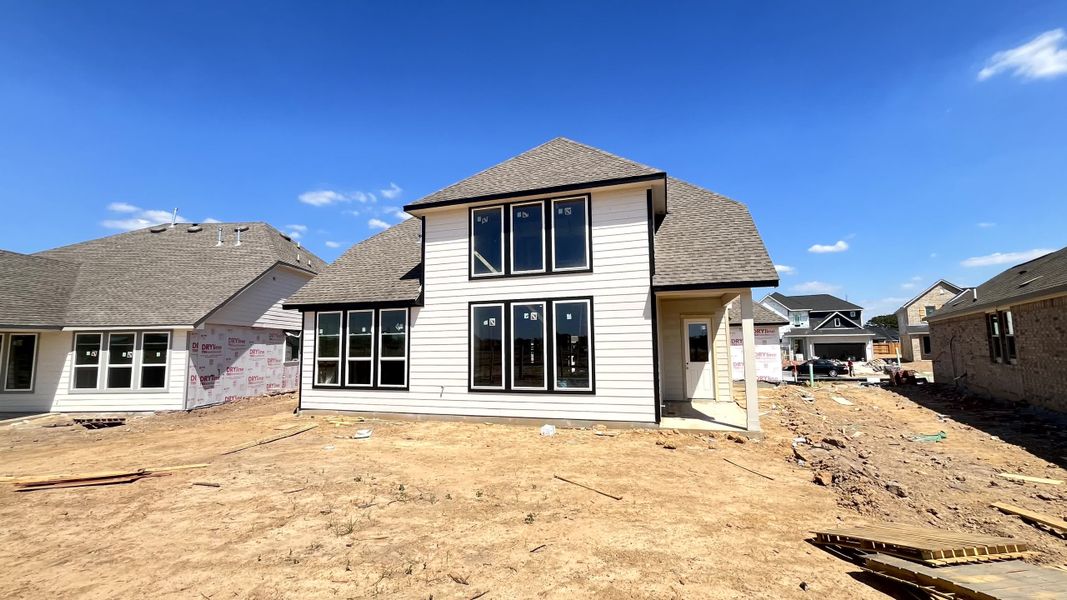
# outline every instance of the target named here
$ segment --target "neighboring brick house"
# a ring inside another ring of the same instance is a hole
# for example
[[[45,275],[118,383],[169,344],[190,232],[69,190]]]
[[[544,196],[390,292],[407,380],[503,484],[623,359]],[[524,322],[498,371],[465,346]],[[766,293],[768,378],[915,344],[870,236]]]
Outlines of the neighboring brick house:
[[[925,319],[936,312],[947,302],[961,293],[964,288],[941,279],[907,302],[896,311],[900,338],[902,359],[908,362],[919,360],[930,360],[932,356],[932,348],[928,324]]]
[[[928,320],[932,342],[935,380],[950,383],[975,395],[1027,402],[1067,412],[1067,305],[1067,247],[1028,262],[1012,267],[974,289],[964,290]]]

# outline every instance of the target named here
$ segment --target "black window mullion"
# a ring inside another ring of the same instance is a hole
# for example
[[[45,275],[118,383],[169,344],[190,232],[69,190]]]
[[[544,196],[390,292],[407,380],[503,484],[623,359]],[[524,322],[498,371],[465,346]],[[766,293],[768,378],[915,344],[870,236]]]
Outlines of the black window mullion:
[[[512,391],[511,376],[511,357],[513,353],[511,338],[511,302],[504,301],[502,304],[502,310],[503,328],[501,344],[501,357],[503,364],[504,391],[508,392]]]

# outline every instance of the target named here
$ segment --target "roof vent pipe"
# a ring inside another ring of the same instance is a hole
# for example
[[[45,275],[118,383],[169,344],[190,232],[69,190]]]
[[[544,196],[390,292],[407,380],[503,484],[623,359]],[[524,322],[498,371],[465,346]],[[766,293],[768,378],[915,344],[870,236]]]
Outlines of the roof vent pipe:
[[[241,246],[241,233],[248,230],[250,228],[247,226],[239,226],[234,228],[234,230],[236,233],[236,239],[235,246]]]
[[[172,228],[174,228],[176,224],[178,208],[174,208],[173,210],[172,219],[170,226]]]
[[[217,229],[217,242],[216,246],[223,246],[223,226],[218,224]]]

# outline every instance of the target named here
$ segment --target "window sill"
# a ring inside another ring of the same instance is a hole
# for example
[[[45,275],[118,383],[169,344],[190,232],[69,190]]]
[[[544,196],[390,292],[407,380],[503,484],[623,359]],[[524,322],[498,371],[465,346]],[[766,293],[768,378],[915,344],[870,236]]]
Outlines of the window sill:
[[[401,387],[397,386],[353,386],[331,385],[313,383],[311,387],[317,390],[327,390],[360,391],[408,391],[410,387],[406,386]]]

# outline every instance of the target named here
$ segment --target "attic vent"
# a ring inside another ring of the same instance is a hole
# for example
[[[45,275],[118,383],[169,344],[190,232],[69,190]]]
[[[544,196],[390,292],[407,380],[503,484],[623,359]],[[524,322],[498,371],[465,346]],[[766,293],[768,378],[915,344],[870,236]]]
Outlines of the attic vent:
[[[187,232],[191,233],[195,233],[199,232],[203,230],[203,227],[196,223],[193,224],[192,224],[187,228]]]
[[[155,226],[157,227],[153,227],[148,230],[152,233],[160,233],[165,231],[169,228],[165,226]]]
[[[1018,285],[1018,288],[1021,288],[1043,277],[1043,275],[1039,275],[1037,276],[1032,278]]]

